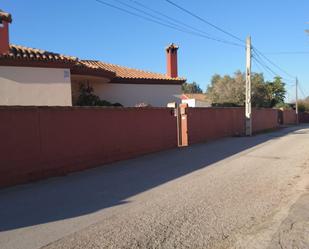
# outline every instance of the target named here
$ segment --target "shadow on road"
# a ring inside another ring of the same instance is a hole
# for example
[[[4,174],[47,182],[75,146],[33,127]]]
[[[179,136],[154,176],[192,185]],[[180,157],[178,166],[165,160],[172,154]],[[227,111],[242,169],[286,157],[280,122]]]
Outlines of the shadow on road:
[[[161,152],[148,155],[134,159],[111,164],[63,177],[58,177],[43,181],[0,190],[0,231],[5,231],[60,220],[71,218],[91,213],[106,208],[125,203],[127,198],[135,195],[180,177],[246,150],[270,140],[274,140],[291,133],[300,133],[302,128],[309,128],[309,125],[302,125],[302,126],[286,128],[272,133],[261,134],[250,138],[243,137],[233,138],[228,138],[209,143],[193,145],[189,147]]]

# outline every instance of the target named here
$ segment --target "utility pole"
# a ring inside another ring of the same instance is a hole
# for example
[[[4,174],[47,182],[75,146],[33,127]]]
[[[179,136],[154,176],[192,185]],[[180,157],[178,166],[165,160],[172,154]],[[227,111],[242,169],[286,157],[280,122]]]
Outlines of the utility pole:
[[[252,120],[251,101],[251,61],[252,57],[251,52],[252,52],[251,43],[251,38],[250,35],[247,39],[246,44],[246,94],[245,99],[246,97],[245,104],[245,130],[246,136],[251,136],[252,134]]]
[[[298,112],[298,79],[296,76],[296,88],[295,86],[296,90],[295,94],[296,98],[295,108],[296,114],[296,121],[297,125],[299,123]]]

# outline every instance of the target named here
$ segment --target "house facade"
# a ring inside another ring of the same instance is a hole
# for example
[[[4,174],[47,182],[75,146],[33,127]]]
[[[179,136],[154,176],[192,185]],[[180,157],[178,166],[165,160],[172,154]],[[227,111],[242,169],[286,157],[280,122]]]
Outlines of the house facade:
[[[43,50],[20,46],[9,43],[9,25],[12,21],[11,15],[0,10],[0,101],[0,105],[24,105],[47,106],[68,106],[75,105],[79,96],[79,89],[82,84],[93,88],[93,93],[101,98],[100,99],[130,107],[142,103],[157,107],[165,106],[170,102],[178,102],[180,98],[177,98],[181,92],[181,86],[186,80],[178,77],[177,66],[177,53],[178,47],[173,44],[166,48],[167,64],[167,74],[154,73],[99,61],[89,60],[82,60],[76,57],[63,55]]]
[[[197,94],[182,94],[181,97],[181,102],[184,103],[188,104],[189,107],[211,107],[211,101],[208,99],[206,94],[199,93]]]

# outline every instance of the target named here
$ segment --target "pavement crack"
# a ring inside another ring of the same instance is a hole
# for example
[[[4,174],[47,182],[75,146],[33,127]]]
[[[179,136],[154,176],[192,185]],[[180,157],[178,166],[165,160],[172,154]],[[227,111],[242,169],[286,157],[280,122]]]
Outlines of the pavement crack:
[[[292,222],[290,226],[290,230],[292,230],[295,223],[296,222]]]
[[[281,234],[279,234],[278,243],[281,249],[283,249],[283,246],[281,240]]]

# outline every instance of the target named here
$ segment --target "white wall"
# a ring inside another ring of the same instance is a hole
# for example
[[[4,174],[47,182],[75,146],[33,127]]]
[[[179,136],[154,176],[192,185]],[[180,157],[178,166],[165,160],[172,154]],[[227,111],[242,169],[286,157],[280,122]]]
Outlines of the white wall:
[[[183,98],[182,103],[184,103],[188,104],[188,107],[196,107],[196,103],[195,99],[184,99]]]
[[[181,94],[181,85],[157,85],[135,84],[101,83],[91,83],[94,89],[94,94],[98,95],[102,100],[106,100],[113,103],[117,102],[127,107],[132,107],[140,103],[145,103],[155,107],[166,107],[168,102],[175,102],[179,103],[180,101],[178,96]]]
[[[0,105],[33,105],[56,106],[72,106],[71,87],[70,70],[68,69],[42,68],[20,67],[0,66]]]
[[[203,101],[196,100],[195,107],[211,107],[211,103]]]
[[[201,101],[194,99],[184,99],[183,98],[182,103],[187,103],[189,107],[211,107],[211,104],[207,102],[203,101]]]

